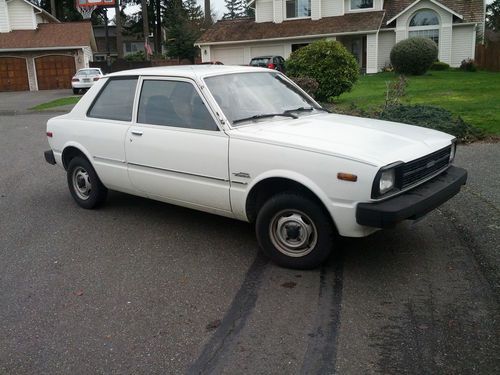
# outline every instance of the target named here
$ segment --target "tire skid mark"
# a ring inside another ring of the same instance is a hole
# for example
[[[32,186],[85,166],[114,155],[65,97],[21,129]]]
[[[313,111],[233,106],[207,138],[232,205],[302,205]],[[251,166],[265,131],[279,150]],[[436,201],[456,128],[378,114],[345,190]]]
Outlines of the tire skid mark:
[[[326,266],[322,266],[320,277],[320,285],[318,307],[314,331],[310,336],[310,338],[301,369],[301,374],[335,374],[336,370],[337,347],[339,330],[340,329],[341,307],[343,288],[343,261],[338,257],[332,257]]]
[[[200,355],[190,367],[187,372],[189,374],[204,374],[219,373],[225,361],[237,342],[240,333],[245,326],[255,306],[258,297],[258,293],[264,272],[269,261],[259,252],[251,266],[248,270],[242,283],[220,325],[212,336],[205,345]]]

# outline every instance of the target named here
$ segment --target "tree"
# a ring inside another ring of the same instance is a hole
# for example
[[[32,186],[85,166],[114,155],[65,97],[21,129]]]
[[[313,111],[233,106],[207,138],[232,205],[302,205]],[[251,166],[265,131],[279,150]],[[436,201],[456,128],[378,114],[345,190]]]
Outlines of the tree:
[[[196,5],[196,1],[185,0],[184,4],[182,0],[165,0],[164,15],[164,24],[166,28],[166,39],[165,43],[168,57],[176,57],[180,59],[187,59],[193,62],[198,52],[198,48],[193,45],[201,34],[201,27],[203,23],[203,14],[200,7]]]
[[[500,0],[494,0],[492,3],[487,5],[486,10],[486,27],[496,32],[500,31]]]
[[[245,0],[225,0],[225,5],[228,11],[228,12],[223,15],[223,19],[235,19],[245,17]]]

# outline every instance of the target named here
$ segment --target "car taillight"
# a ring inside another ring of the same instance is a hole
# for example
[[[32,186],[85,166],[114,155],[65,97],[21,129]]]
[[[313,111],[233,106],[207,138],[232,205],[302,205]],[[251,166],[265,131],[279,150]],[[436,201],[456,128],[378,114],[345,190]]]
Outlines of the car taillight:
[[[72,78],[72,82],[79,82],[79,79],[77,78]]]
[[[98,81],[99,79],[99,77],[95,77],[94,76],[93,81]]]
[[[276,65],[275,67],[275,64],[272,63],[268,63],[267,66],[267,68],[271,69],[275,69]]]

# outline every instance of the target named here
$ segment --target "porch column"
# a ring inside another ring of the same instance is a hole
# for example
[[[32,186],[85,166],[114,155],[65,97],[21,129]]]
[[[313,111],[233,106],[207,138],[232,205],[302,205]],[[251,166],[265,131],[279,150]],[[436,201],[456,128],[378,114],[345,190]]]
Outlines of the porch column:
[[[377,73],[378,69],[377,67],[378,53],[378,42],[377,44],[378,37],[378,33],[372,34],[367,34],[366,53],[366,73],[368,74],[373,73]]]

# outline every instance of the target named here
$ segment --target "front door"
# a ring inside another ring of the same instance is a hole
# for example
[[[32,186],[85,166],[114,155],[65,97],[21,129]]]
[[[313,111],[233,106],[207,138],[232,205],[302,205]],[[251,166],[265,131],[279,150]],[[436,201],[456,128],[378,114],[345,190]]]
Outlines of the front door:
[[[125,145],[129,176],[134,187],[152,198],[209,211],[230,211],[228,165],[228,136],[217,127],[216,121],[194,82],[186,79],[145,78],[142,83],[135,123],[129,128]]]

